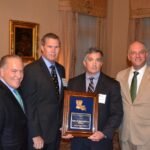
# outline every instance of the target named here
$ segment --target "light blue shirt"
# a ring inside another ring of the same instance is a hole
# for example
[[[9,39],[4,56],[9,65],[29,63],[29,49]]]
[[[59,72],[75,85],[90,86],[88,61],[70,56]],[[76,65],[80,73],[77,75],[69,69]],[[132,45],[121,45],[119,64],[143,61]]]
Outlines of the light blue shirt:
[[[51,75],[51,69],[50,68],[53,64],[55,67],[58,80],[59,88],[59,94],[61,91],[61,79],[59,75],[58,71],[55,65],[55,63],[53,63],[48,60],[47,60],[43,55],[42,58],[48,69]]]
[[[13,88],[9,85],[1,78],[0,80],[4,83],[15,97],[18,102],[21,106],[21,107],[25,113],[23,102],[21,97],[19,93],[17,94],[19,94],[19,98],[18,100],[18,95],[16,98],[16,93],[13,91],[17,91],[17,90]]]
[[[0,79],[8,88],[12,93],[14,96],[14,91],[13,93],[14,88],[13,88],[6,83],[1,77]]]
[[[88,87],[90,82],[90,78],[93,77],[94,79],[93,80],[94,88],[94,92],[100,75],[100,72],[99,72],[97,73],[93,75],[92,75],[88,73],[86,73],[86,91],[88,91]]]

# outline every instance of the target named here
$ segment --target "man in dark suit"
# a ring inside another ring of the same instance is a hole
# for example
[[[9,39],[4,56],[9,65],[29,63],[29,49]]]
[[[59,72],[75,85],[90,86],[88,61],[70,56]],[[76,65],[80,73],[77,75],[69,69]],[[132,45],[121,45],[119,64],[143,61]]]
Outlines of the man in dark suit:
[[[17,90],[23,78],[23,63],[20,57],[19,56],[11,55],[6,55],[1,58],[0,63],[0,150],[27,150],[27,119],[25,115],[25,107],[22,99],[20,95],[18,94]],[[16,91],[18,95],[16,96]],[[19,100],[18,97],[16,97],[19,95]]]
[[[93,92],[97,94],[98,94],[98,105],[99,103],[98,110],[98,131],[97,131],[87,138],[84,138],[74,137],[70,134],[69,133],[66,137],[65,135],[64,138],[72,138],[71,143],[71,150],[101,150],[99,149],[106,150],[112,150],[112,139],[114,131],[117,129],[121,122],[123,114],[122,105],[122,101],[120,91],[120,86],[118,82],[111,78],[106,75],[100,71],[103,63],[103,52],[95,48],[90,48],[87,52],[83,62],[86,71],[87,72],[80,75],[69,80],[68,87],[69,90],[81,92]],[[90,81],[92,78],[92,82]]]
[[[59,143],[59,129],[61,125],[62,108],[63,100],[63,78],[65,78],[65,71],[64,67],[56,62],[57,57],[60,49],[60,41],[58,36],[52,33],[47,33],[49,34],[44,35],[41,41],[41,49],[42,55],[40,59],[26,66],[24,72],[24,78],[21,87],[22,87],[23,95],[26,101],[27,107],[28,124],[30,139],[30,143],[29,148],[30,150],[34,149],[39,149],[43,148],[43,150],[54,150],[58,149]]]

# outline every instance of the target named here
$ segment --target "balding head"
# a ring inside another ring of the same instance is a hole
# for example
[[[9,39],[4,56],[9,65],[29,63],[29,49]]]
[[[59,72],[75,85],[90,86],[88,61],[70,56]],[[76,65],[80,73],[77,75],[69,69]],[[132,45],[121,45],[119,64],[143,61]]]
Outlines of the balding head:
[[[19,87],[21,82],[23,78],[23,64],[22,60],[19,56],[13,55],[7,55],[3,57],[2,57],[0,61],[0,73],[1,79],[5,81],[9,86],[15,89]]]
[[[147,60],[148,54],[148,52],[145,46],[142,42],[136,41],[130,44],[132,45],[129,46],[128,55],[128,59],[131,63],[135,70],[136,68],[137,70],[143,67],[145,64]]]

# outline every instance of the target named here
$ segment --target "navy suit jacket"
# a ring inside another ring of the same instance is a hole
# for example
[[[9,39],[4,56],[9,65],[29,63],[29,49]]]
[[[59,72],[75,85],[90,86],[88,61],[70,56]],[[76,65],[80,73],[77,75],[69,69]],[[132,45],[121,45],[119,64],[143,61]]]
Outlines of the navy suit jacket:
[[[114,131],[117,129],[121,122],[123,114],[122,104],[122,100],[120,92],[120,87],[119,83],[115,80],[102,73],[100,73],[100,78],[99,76],[98,82],[96,86],[95,93],[99,94],[103,94],[106,95],[106,99],[105,104],[101,103],[99,103],[98,110],[98,130],[103,132],[109,139],[112,139]],[[68,89],[71,90],[81,92],[86,92],[86,80],[85,73],[74,78],[70,79],[68,85]]]
[[[0,82],[0,149],[4,146],[14,146],[19,144],[20,145],[26,141],[27,141],[27,119],[21,107],[17,101],[15,97],[5,84],[1,81]]]
[[[58,99],[57,100],[56,90],[55,86],[51,77],[48,69],[42,58],[40,58],[40,59],[26,66],[24,70],[24,78],[21,86],[23,94],[27,107],[27,112],[29,127],[29,132],[32,138],[37,136],[41,136],[43,138],[45,143],[49,143],[53,141],[56,137],[59,128],[61,123],[60,121],[61,119],[61,115],[63,100],[63,85],[61,88],[60,98]],[[55,64],[59,74],[61,81],[65,76],[65,71],[64,67],[57,63]]]

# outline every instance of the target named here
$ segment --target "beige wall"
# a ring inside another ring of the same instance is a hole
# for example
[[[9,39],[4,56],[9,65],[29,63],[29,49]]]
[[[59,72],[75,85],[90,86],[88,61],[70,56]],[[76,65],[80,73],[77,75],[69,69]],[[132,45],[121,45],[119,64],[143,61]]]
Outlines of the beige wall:
[[[108,4],[107,21],[107,27],[106,44],[105,57],[106,55],[104,67],[104,71],[109,75],[113,77],[115,77],[117,72],[127,67],[127,63],[126,59],[127,51],[128,33],[129,15],[129,0],[119,1],[121,0],[108,0]]]
[[[0,57],[5,54],[9,53],[9,19],[27,21],[38,23],[40,24],[39,37],[40,37],[47,32],[53,32],[58,33],[59,31],[59,27],[58,22],[59,24],[58,2],[60,0],[4,0],[0,0]],[[104,72],[113,77],[115,77],[117,72],[121,70],[127,66],[126,62],[127,44],[128,34],[129,12],[129,0],[119,1],[121,0],[108,0],[107,24],[106,46],[105,53],[105,59]]]
[[[9,53],[9,19],[16,20],[26,21],[38,23],[40,24],[39,36],[41,39],[41,36],[47,32],[51,32],[58,33],[58,8],[58,0],[0,0],[0,58],[3,54],[4,55]]]

